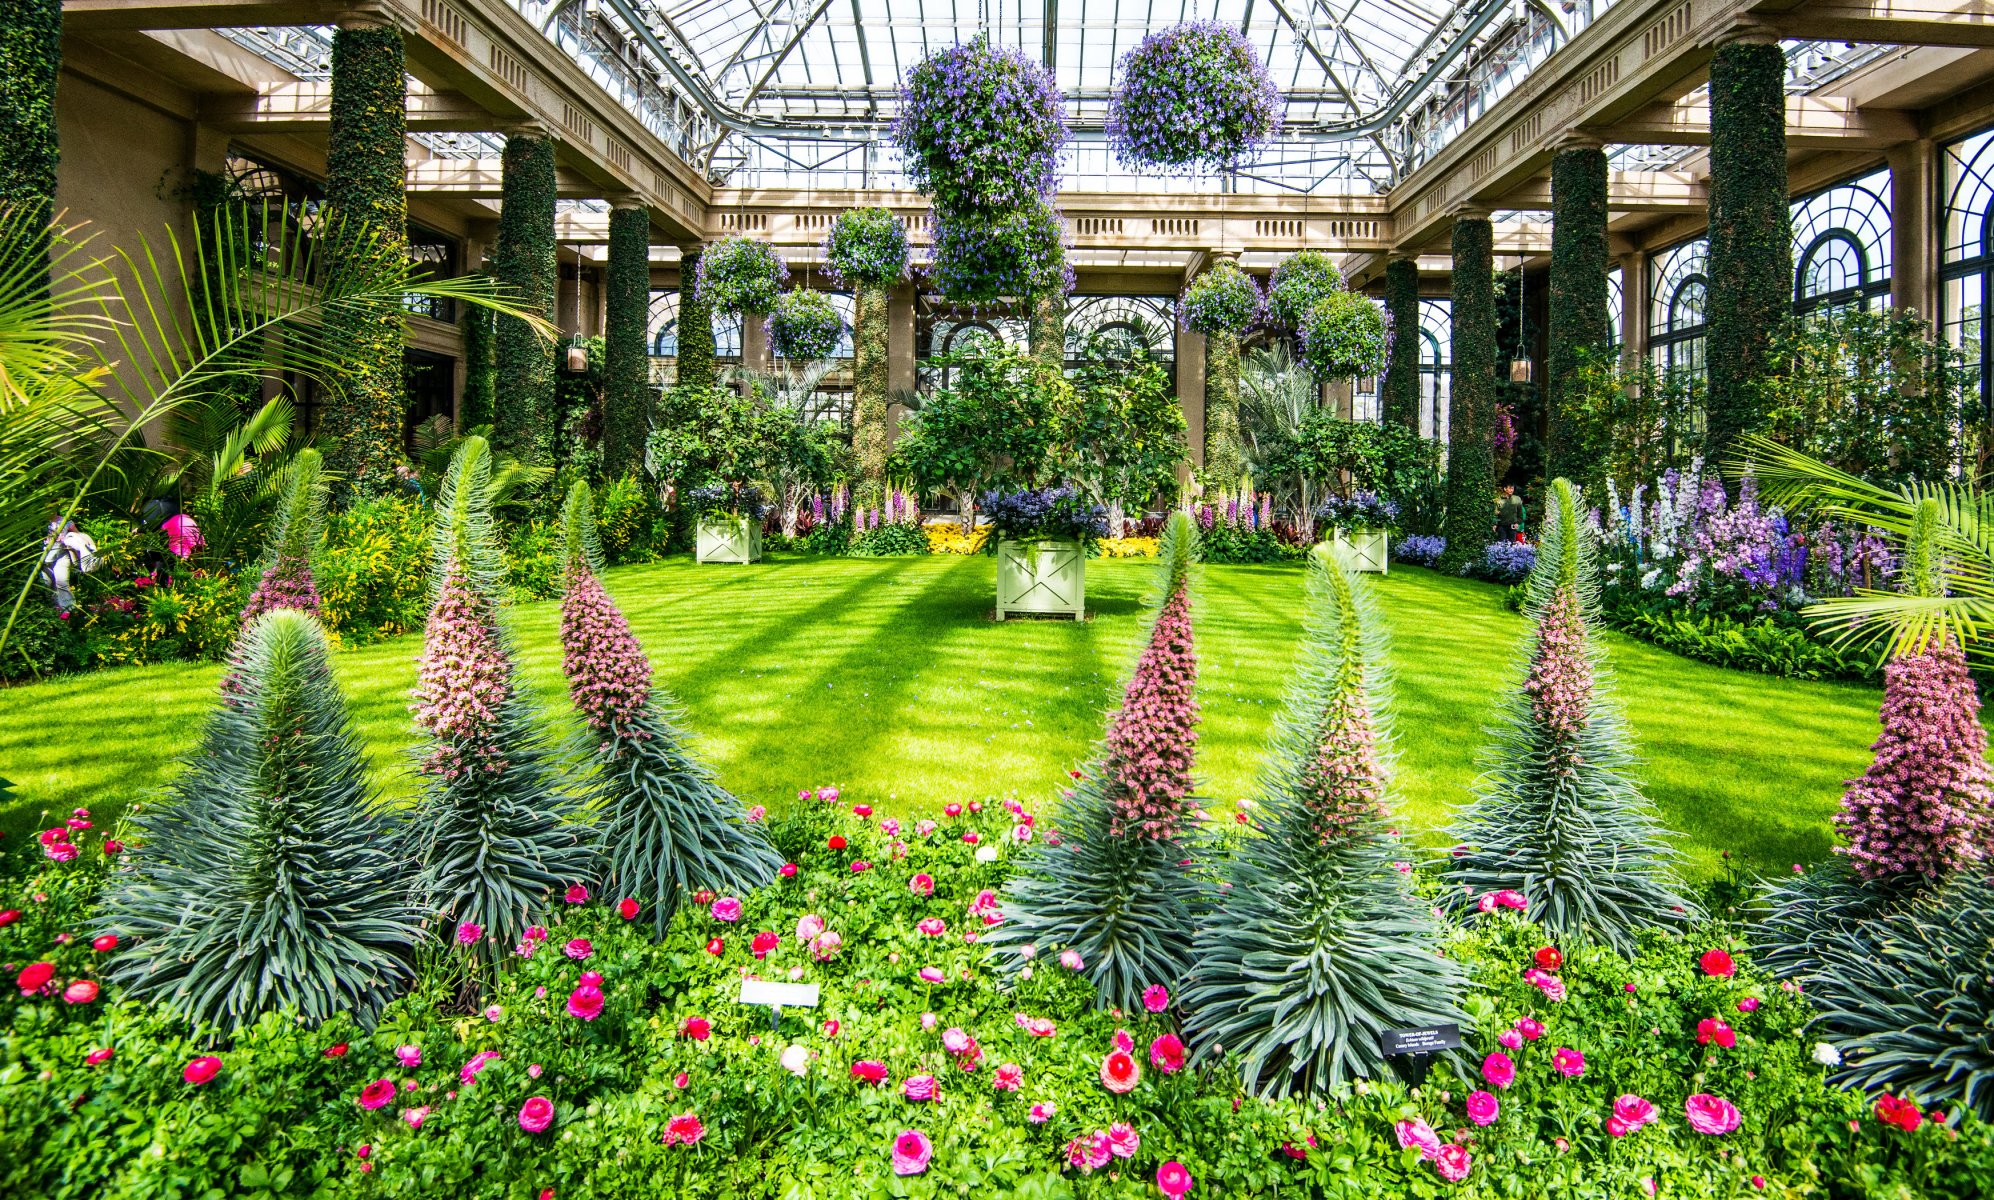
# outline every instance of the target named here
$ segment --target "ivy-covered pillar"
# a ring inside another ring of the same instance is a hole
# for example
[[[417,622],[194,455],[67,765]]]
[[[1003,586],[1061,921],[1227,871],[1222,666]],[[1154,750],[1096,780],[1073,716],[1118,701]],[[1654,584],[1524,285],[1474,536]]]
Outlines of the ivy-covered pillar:
[[[1551,168],[1553,225],[1548,304],[1548,438],[1545,473],[1546,483],[1561,477],[1585,485],[1602,476],[1598,461],[1606,448],[1579,444],[1575,430],[1565,418],[1565,394],[1582,359],[1603,353],[1610,342],[1607,276],[1610,268],[1607,222],[1608,163],[1603,146],[1595,142],[1567,143],[1555,152]]]
[[[1057,290],[1032,298],[1029,322],[1029,339],[1031,355],[1050,366],[1063,369],[1065,358],[1065,316],[1066,298],[1064,292]]]
[[[361,11],[345,14],[335,32],[331,60],[331,94],[325,191],[327,210],[340,222],[365,226],[373,240],[353,251],[368,258],[372,268],[407,259],[406,144],[406,80],[402,34],[384,14]],[[334,446],[328,460],[347,496],[379,495],[397,487],[396,466],[401,463],[407,404],[404,358],[406,314],[398,303],[386,301],[363,308],[348,308],[328,315],[327,334],[343,355],[345,372],[338,395],[325,411],[323,432]],[[333,263],[332,271],[363,264]]]
[[[458,432],[466,432],[476,427],[489,427],[494,420],[496,401],[496,374],[494,358],[495,314],[489,309],[466,305],[461,318],[465,367],[464,384],[457,415]]]
[[[1221,329],[1205,336],[1204,474],[1208,491],[1223,494],[1236,489],[1247,472],[1238,414],[1240,389],[1241,355],[1239,333]]]
[[[61,0],[0,0],[0,206],[28,209],[35,225],[46,228],[53,219],[59,153],[55,105],[61,61]]]
[[[716,385],[715,344],[711,305],[696,298],[694,284],[703,247],[697,243],[681,247],[676,382],[678,386],[707,390]]]
[[[1760,425],[1761,402],[1757,395],[1774,330],[1791,311],[1793,276],[1784,115],[1785,55],[1775,35],[1751,29],[1717,47],[1710,65],[1711,125],[1707,329],[1706,463],[1712,470],[1723,466],[1737,438]]]
[[[853,446],[857,465],[858,483],[854,503],[866,507],[877,507],[884,502],[884,484],[889,447],[888,428],[890,297],[889,285],[861,283],[857,286],[854,323]]]
[[[556,168],[554,143],[544,130],[534,127],[508,135],[503,155],[502,198],[497,240],[492,257],[492,273],[517,303],[552,320],[557,284],[555,228]],[[496,379],[492,439],[497,449],[529,464],[545,464],[552,452],[556,346],[519,318],[499,315],[494,327],[494,367]]]
[[[1383,424],[1400,426],[1418,434],[1421,426],[1419,377],[1419,273],[1416,258],[1394,257],[1388,261],[1384,278],[1386,311],[1392,323],[1393,335],[1380,401],[1380,414]]]
[[[602,448],[605,480],[619,479],[641,470],[650,417],[650,388],[647,343],[650,301],[650,212],[633,199],[618,200],[611,211],[605,283],[604,417]]]
[[[1458,213],[1453,223],[1451,322],[1452,374],[1449,409],[1449,434],[1444,533],[1448,544],[1439,566],[1451,572],[1482,555],[1491,535],[1494,494],[1492,428],[1495,401],[1496,341],[1492,223],[1486,213],[1471,210]]]

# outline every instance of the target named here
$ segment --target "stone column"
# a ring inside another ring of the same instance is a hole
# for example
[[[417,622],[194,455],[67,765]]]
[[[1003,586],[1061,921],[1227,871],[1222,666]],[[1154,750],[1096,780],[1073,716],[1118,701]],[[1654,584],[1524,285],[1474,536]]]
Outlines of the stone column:
[[[744,370],[766,371],[770,368],[771,360],[770,339],[766,328],[767,314],[743,313],[741,317],[742,323],[741,346],[741,365]]]
[[[1056,291],[1032,299],[1029,323],[1029,337],[1031,352],[1034,357],[1056,368],[1063,368],[1065,357],[1065,328],[1064,321],[1066,298],[1065,293]]]
[[[1204,340],[1205,375],[1202,467],[1210,490],[1215,494],[1236,491],[1247,471],[1239,427],[1239,402],[1241,359],[1240,337],[1237,332],[1223,331],[1207,335]],[[1237,264],[1238,251],[1211,251],[1207,270],[1224,263]]]
[[[1451,331],[1452,359],[1445,531],[1447,547],[1440,566],[1449,572],[1482,555],[1492,533],[1495,483],[1491,434],[1495,403],[1496,337],[1493,280],[1493,227],[1486,210],[1464,209],[1457,213],[1453,224]]]
[[[1937,288],[1939,260],[1938,240],[1934,235],[1938,215],[1935,201],[1937,152],[1932,139],[1920,139],[1890,147],[1885,156],[1891,173],[1892,249],[1892,303],[1897,312],[1912,312],[1936,324],[1941,316]]]
[[[1207,342],[1204,336],[1179,325],[1175,327],[1174,356],[1177,395],[1186,420],[1187,447],[1192,468],[1202,468],[1205,457]]]
[[[1548,434],[1546,482],[1562,477],[1584,486],[1600,475],[1598,463],[1606,447],[1584,444],[1583,433],[1565,420],[1566,391],[1583,359],[1603,353],[1609,338],[1607,197],[1608,167],[1604,147],[1594,139],[1570,138],[1559,144],[1551,165],[1553,229],[1549,285],[1547,367]]]
[[[610,215],[608,253],[605,283],[604,420],[602,440],[604,478],[618,479],[641,470],[651,415],[648,356],[650,211],[633,197],[618,198]]]
[[[1753,27],[1740,27],[1717,47],[1710,66],[1711,128],[1707,331],[1706,468],[1723,468],[1738,437],[1762,423],[1757,393],[1773,332],[1791,312],[1793,277],[1784,113],[1785,56],[1775,34]]]
[[[853,388],[853,444],[860,484],[854,502],[865,507],[876,507],[884,502],[884,483],[889,446],[888,405],[891,371],[891,286],[877,283],[859,283],[855,293]]]
[[[888,393],[889,399],[887,433],[889,447],[896,434],[902,408],[890,402],[894,394],[914,392],[918,384],[918,365],[916,349],[916,315],[914,285],[904,283],[895,286],[889,296],[888,323]]]
[[[1385,298],[1387,311],[1393,323],[1393,340],[1386,374],[1380,385],[1380,420],[1382,424],[1403,426],[1418,434],[1421,428],[1419,361],[1419,273],[1416,259],[1408,256],[1395,256],[1388,261],[1385,273]]]
[[[336,278],[350,268],[356,275],[399,269],[407,259],[406,142],[406,75],[402,34],[381,11],[343,13],[333,39],[325,206],[337,224],[331,268]],[[398,486],[395,468],[402,460],[407,401],[404,374],[405,313],[398,301],[386,301],[328,311],[325,332],[329,345],[342,359],[345,376],[325,412],[322,431],[335,446],[329,462],[345,496],[380,495]]]
[[[554,321],[559,315],[555,310],[557,271],[555,232],[556,169],[554,144],[545,128],[530,125],[508,136],[504,150],[501,211],[497,241],[492,257],[492,274],[522,305]],[[552,455],[556,346],[521,319],[500,315],[494,323],[494,445],[499,450],[532,465],[545,464]]]
[[[711,306],[695,298],[694,283],[703,247],[699,242],[680,245],[679,298],[676,380],[677,386],[708,390],[716,384],[715,345]]]

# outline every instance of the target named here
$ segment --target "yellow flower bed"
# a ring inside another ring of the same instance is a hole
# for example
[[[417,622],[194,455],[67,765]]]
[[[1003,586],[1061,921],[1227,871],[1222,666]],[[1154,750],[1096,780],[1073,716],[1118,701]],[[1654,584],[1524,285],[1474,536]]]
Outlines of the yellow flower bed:
[[[1099,539],[1096,544],[1102,557],[1112,558],[1155,557],[1159,552],[1159,537],[1134,537],[1108,538]]]
[[[964,535],[959,520],[941,520],[924,523],[923,528],[930,554],[953,554],[968,555],[982,553],[987,543],[990,532],[989,526],[978,526],[969,535]]]

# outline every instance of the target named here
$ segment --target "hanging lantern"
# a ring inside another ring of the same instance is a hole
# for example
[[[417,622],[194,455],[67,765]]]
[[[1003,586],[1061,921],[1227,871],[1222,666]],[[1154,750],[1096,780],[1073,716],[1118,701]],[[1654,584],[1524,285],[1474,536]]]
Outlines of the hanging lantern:
[[[566,371],[575,374],[581,374],[586,372],[588,368],[587,351],[585,346],[578,342],[570,344],[566,351]]]
[[[1518,266],[1518,319],[1517,332],[1518,354],[1509,364],[1509,378],[1512,383],[1527,384],[1533,380],[1533,362],[1523,352],[1525,333],[1525,289],[1527,277],[1525,271],[1525,257],[1519,253]]]
[[[1533,373],[1533,362],[1528,358],[1520,357],[1511,361],[1509,365],[1509,378],[1512,383],[1527,384],[1532,381]]]

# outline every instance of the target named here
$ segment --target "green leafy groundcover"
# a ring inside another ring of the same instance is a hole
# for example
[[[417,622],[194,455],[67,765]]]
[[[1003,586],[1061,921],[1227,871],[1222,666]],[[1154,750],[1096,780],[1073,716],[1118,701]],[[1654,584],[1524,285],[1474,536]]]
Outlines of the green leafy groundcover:
[[[1176,1162],[1194,1179],[1190,1197],[1982,1196],[1994,1188],[1994,1135],[1968,1117],[1931,1114],[1910,1131],[1880,1122],[1869,1099],[1824,1085],[1804,997],[1709,953],[1741,941],[1728,925],[1645,939],[1635,961],[1574,944],[1550,954],[1527,919],[1499,907],[1446,940],[1473,977],[1464,1052],[1414,1089],[1389,1079],[1336,1088],[1319,1100],[1265,1103],[1243,1095],[1230,1065],[1178,1068],[1176,980],[1144,1012],[1095,1011],[1088,988],[1048,945],[1015,977],[993,973],[976,939],[1002,916],[990,908],[1020,837],[1051,834],[1010,802],[947,806],[932,819],[894,824],[824,788],[770,832],[796,871],[757,895],[695,898],[662,946],[609,895],[561,902],[544,938],[482,980],[453,944],[423,955],[416,992],[392,1004],[371,1032],[339,1018],[317,1029],[272,1016],[225,1044],[91,983],[114,957],[91,911],[110,859],[96,830],[69,833],[77,858],[51,862],[34,843],[16,849],[1,891],[0,959],[13,974],[50,965],[0,996],[0,1187],[8,1196],[759,1197],[1156,1197],[1159,1169]],[[820,1006],[772,1013],[737,1003],[743,976],[821,984]],[[1737,1110],[1735,1130],[1697,1133],[1685,1114],[1690,1096],[1717,1097]],[[1614,1137],[1607,1120],[1631,1096],[1653,1104],[1654,1120]],[[1418,1146],[1428,1134],[1449,1149],[1431,1161]]]

